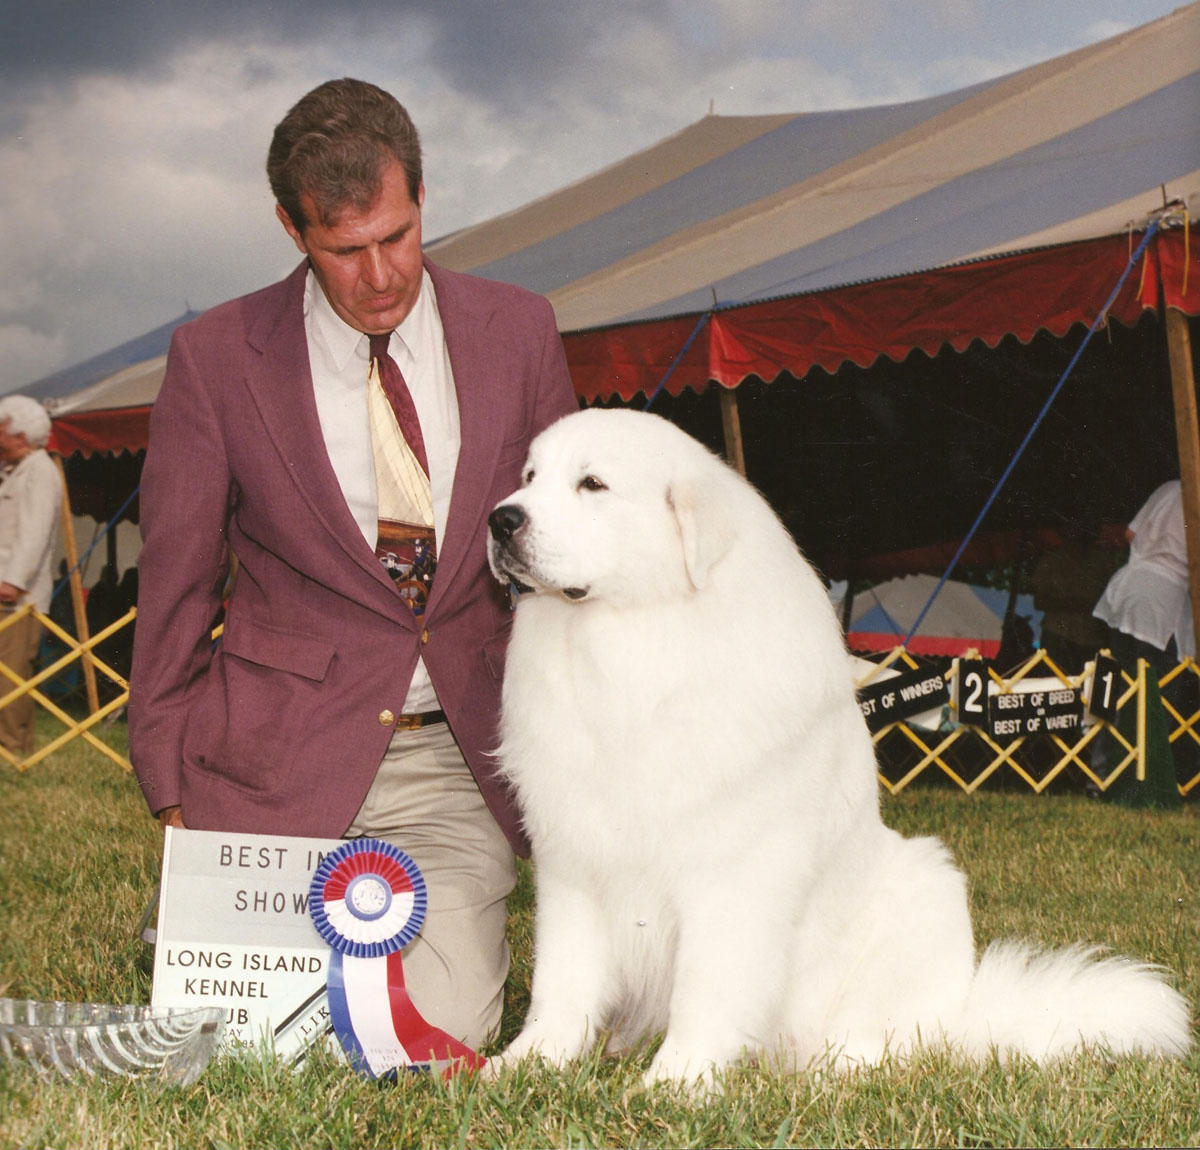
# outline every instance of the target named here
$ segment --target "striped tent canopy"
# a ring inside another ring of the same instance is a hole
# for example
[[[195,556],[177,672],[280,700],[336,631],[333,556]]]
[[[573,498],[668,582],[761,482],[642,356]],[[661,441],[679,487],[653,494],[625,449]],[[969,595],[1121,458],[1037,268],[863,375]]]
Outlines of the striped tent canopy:
[[[144,449],[147,443],[149,414],[162,382],[170,339],[175,328],[202,313],[188,309],[179,317],[125,343],[22,388],[22,392],[43,401],[53,420],[50,447],[61,455],[128,452]]]
[[[445,266],[523,285],[548,296],[555,307],[577,391],[588,400],[653,391],[675,364],[667,389],[703,388],[710,379],[732,388],[752,375],[765,380],[903,357],[916,347],[928,353],[1047,330],[1060,335],[1076,322],[1093,320],[1129,256],[1131,232],[1166,214],[1170,218],[1109,314],[1128,323],[1165,301],[1194,315],[1200,311],[1200,274],[1186,275],[1188,222],[1200,207],[1200,4],[1192,4],[1143,27],[993,81],[911,103],[825,112],[743,117],[708,116],[683,131],[567,188],[428,245],[430,257]]]

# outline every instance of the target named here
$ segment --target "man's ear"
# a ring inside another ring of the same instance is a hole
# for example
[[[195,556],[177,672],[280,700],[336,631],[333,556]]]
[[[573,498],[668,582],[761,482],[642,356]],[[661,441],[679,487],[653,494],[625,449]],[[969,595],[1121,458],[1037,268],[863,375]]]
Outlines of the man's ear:
[[[276,216],[301,253],[307,255],[307,248],[304,242],[302,234],[282,205],[276,204]]]
[[[737,532],[727,501],[720,497],[718,477],[693,475],[673,481],[667,492],[667,502],[675,517],[680,534],[685,566],[690,581],[697,590],[707,585],[713,567],[732,547]]]

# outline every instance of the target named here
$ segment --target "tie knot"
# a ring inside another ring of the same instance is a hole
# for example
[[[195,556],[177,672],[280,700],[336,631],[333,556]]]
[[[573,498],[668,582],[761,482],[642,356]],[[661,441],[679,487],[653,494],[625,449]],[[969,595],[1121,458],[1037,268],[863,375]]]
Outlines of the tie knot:
[[[372,360],[383,360],[389,357],[389,345],[391,332],[381,334],[369,335],[369,355]]]

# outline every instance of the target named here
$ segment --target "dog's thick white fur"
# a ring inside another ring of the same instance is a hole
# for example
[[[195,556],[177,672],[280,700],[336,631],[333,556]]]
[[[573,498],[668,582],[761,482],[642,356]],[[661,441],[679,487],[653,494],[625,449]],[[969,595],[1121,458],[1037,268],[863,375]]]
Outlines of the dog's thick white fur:
[[[828,1054],[851,1066],[943,1041],[972,1056],[996,1047],[1044,1059],[1090,1044],[1175,1056],[1191,1047],[1188,1005],[1154,967],[1077,948],[1047,953],[1016,943],[993,944],[976,963],[964,877],[937,839],[905,839],[881,823],[874,750],[858,706],[838,621],[818,578],[758,492],[702,446],[658,416],[592,409],[566,417],[532,444],[522,487],[492,513],[491,566],[498,577],[530,592],[520,596],[504,682],[501,764],[518,795],[533,847],[537,900],[532,1001],[524,1028],[502,1057],[508,1061],[535,1050],[554,1060],[572,1059],[600,1035],[618,1047],[665,1030],[648,1077],[694,1080],[750,1054],[798,1066]]]

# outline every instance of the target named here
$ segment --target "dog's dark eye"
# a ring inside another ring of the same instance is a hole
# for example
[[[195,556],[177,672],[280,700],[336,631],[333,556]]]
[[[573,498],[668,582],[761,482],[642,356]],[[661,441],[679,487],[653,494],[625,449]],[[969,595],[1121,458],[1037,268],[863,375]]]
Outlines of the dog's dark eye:
[[[603,483],[600,479],[592,475],[587,475],[579,482],[578,489],[595,492],[608,490],[607,485]]]
[[[527,471],[523,477],[523,485],[527,485],[532,482],[536,472],[532,468]]]

